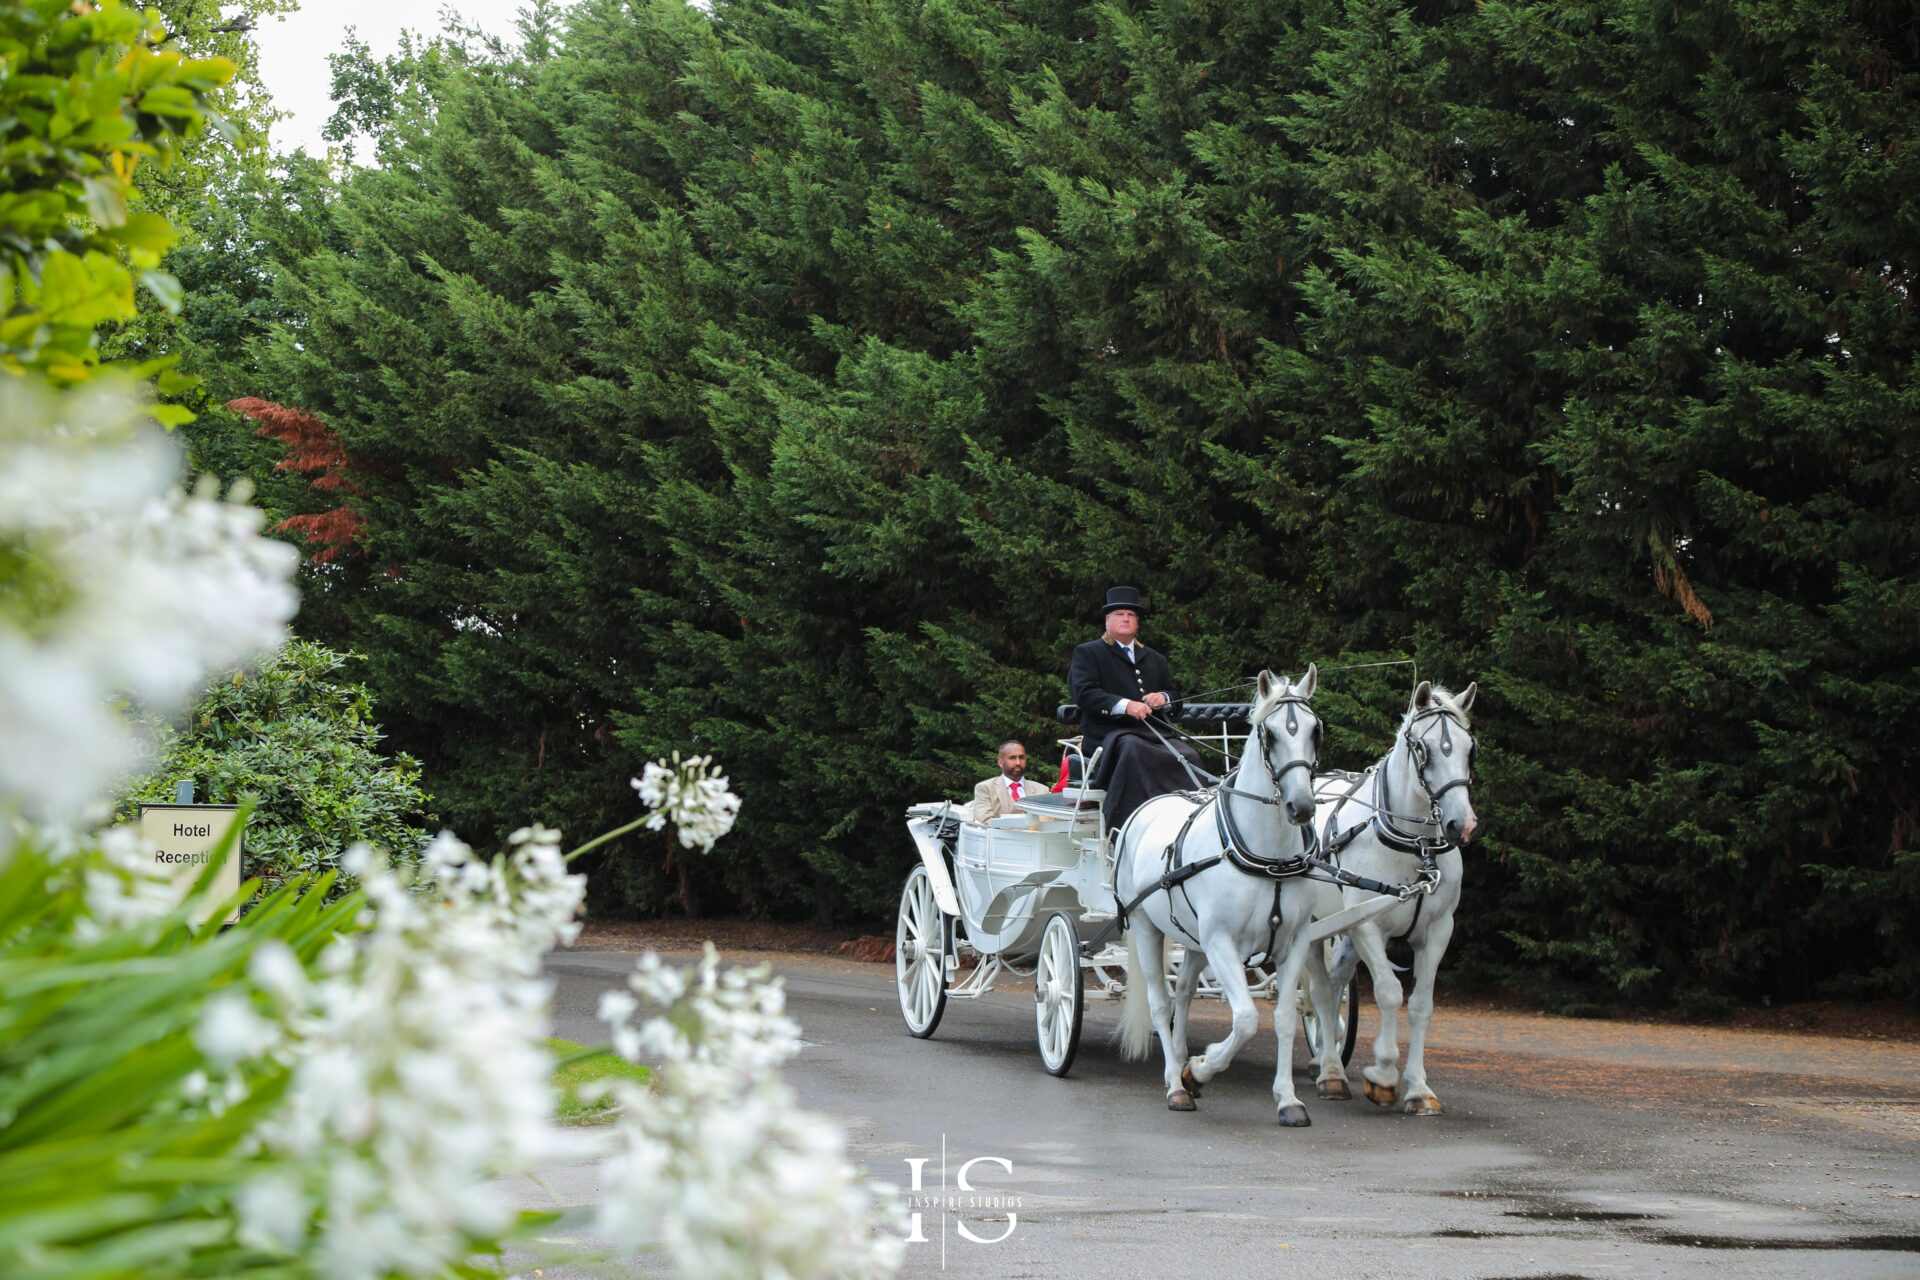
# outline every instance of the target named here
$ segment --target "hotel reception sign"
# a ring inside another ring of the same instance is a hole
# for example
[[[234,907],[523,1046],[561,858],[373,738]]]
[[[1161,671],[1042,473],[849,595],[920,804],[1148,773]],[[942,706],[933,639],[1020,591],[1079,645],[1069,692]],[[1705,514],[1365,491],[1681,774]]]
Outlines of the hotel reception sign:
[[[149,847],[157,869],[172,878],[183,900],[238,821],[238,805],[229,804],[157,804],[140,805],[140,826],[144,844]],[[238,891],[240,883],[241,839],[235,839],[226,850],[211,890],[216,902]]]

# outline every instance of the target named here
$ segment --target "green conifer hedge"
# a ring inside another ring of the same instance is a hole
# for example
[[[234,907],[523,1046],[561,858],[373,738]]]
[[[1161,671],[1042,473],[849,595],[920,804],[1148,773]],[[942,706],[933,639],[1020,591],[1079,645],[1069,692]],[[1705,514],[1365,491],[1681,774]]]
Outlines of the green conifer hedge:
[[[997,741],[1020,734],[1047,756],[1066,658],[1110,582],[1148,591],[1148,633],[1194,690],[1280,669],[1409,655],[1442,682],[1480,681],[1481,821],[1453,970],[1564,1002],[1920,990],[1915,724],[1920,722],[1920,530],[1914,277],[1920,233],[1920,64],[1908,7],[1878,2],[1135,0],[1012,3],[584,0],[563,17],[543,6],[524,55],[453,60],[397,94],[377,152],[283,254],[282,302],[299,315],[266,349],[253,393],[319,413],[353,455],[367,529],[358,553],[312,576],[405,748],[421,758],[447,817],[476,835],[538,810],[582,832],[615,825],[634,763],[689,744],[714,754],[752,799],[727,857],[686,872],[655,846],[618,852],[593,877],[608,909],[654,911],[678,894],[762,914],[884,914],[911,859],[899,810],[987,775]],[[1329,679],[1330,762],[1358,766],[1385,748],[1411,681],[1392,667]]]

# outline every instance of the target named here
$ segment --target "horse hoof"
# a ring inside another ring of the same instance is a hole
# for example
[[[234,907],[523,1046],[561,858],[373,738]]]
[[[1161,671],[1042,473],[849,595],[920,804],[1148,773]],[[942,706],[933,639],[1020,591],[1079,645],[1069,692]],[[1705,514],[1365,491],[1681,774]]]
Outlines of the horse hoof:
[[[1201,1082],[1197,1080],[1192,1073],[1191,1064],[1183,1065],[1180,1077],[1180,1083],[1183,1089],[1195,1099],[1201,1096],[1203,1087]]]
[[[1310,1127],[1312,1122],[1304,1106],[1297,1103],[1281,1107],[1278,1111],[1278,1123],[1284,1127]]]
[[[1398,1090],[1396,1085],[1384,1085],[1368,1080],[1364,1086],[1365,1097],[1370,1101],[1383,1108],[1391,1107],[1398,1097]]]
[[[1176,1089],[1169,1093],[1167,1101],[1168,1109],[1173,1111],[1192,1112],[1197,1110],[1197,1105],[1188,1091],[1184,1089]]]
[[[1438,1116],[1444,1113],[1444,1107],[1435,1096],[1428,1094],[1410,1098],[1406,1103],[1405,1110],[1407,1114],[1415,1116]]]
[[[1347,1080],[1336,1078],[1317,1081],[1317,1093],[1320,1098],[1330,1100],[1350,1100],[1352,1096]]]

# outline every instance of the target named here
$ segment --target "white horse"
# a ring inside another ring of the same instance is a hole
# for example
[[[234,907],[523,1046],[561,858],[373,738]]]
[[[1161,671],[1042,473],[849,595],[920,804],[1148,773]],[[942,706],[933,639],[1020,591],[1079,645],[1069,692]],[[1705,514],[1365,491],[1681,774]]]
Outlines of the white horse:
[[[1117,842],[1115,891],[1128,911],[1130,938],[1125,1003],[1117,1038],[1125,1058],[1145,1058],[1157,1031],[1163,1050],[1168,1107],[1189,1112],[1202,1086],[1226,1068],[1257,1030],[1258,1014],[1246,980],[1246,962],[1263,953],[1278,963],[1280,991],[1294,991],[1305,960],[1305,935],[1316,901],[1315,889],[1295,875],[1277,877],[1240,865],[1266,863],[1281,871],[1308,853],[1307,833],[1314,814],[1312,772],[1324,729],[1307,704],[1318,681],[1312,666],[1296,685],[1262,671],[1241,768],[1213,795],[1199,802],[1183,794],[1155,797],[1129,818]],[[1165,978],[1165,942],[1169,934],[1183,942],[1190,954],[1181,979],[1188,993],[1204,960],[1215,973],[1232,1014],[1231,1033],[1197,1058],[1188,1058],[1184,1006],[1177,1017]],[[1273,1088],[1280,1125],[1305,1126],[1311,1122],[1292,1085],[1290,1063],[1296,1002],[1282,999],[1276,1007],[1275,1031],[1284,1050]]]
[[[1417,894],[1352,927],[1329,972],[1317,945],[1308,949],[1307,970],[1315,1010],[1330,1006],[1334,993],[1345,989],[1359,960],[1368,966],[1380,1016],[1373,1063],[1363,1069],[1366,1097],[1385,1108],[1402,1098],[1408,1114],[1430,1116],[1445,1110],[1425,1079],[1424,1052],[1437,971],[1451,938],[1462,886],[1462,847],[1473,839],[1478,823],[1471,803],[1475,747],[1467,718],[1478,688],[1470,683],[1458,696],[1424,681],[1416,687],[1393,748],[1362,776],[1334,775],[1316,781],[1322,845],[1343,869],[1385,883],[1412,884],[1429,865],[1438,875],[1431,893]],[[1385,951],[1387,940],[1406,936],[1414,950],[1414,989],[1406,1003],[1410,1028],[1406,1072],[1398,1070],[1397,1018],[1404,992]],[[1323,1035],[1316,1091],[1323,1098],[1346,1099],[1351,1094],[1336,1035]],[[1319,916],[1373,898],[1369,890],[1323,886]],[[1282,983],[1282,1007],[1293,988]]]

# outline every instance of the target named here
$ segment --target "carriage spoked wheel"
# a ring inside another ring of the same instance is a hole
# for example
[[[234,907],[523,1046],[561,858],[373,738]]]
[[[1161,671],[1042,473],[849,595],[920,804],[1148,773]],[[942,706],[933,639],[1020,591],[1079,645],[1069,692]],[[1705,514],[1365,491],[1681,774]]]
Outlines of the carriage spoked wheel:
[[[1357,969],[1337,999],[1335,1036],[1341,1045],[1340,1056],[1343,1066],[1350,1064],[1357,1041],[1358,1027],[1358,976]],[[1321,1050],[1319,1022],[1314,1013],[1307,986],[1303,979],[1298,994],[1301,1026],[1305,1036],[1311,1059],[1317,1062]],[[1336,948],[1335,938],[1322,941],[1324,963],[1331,969]]]
[[[901,897],[896,929],[896,982],[902,1015],[910,1034],[919,1039],[932,1036],[947,1004],[947,957],[952,948],[952,924],[937,905],[930,876],[923,864],[911,871]]]
[[[1076,1056],[1082,1030],[1084,1011],[1084,981],[1078,936],[1072,917],[1059,910],[1050,916],[1044,928],[1035,967],[1036,1032],[1042,1062],[1049,1074],[1061,1078],[1068,1073]]]

